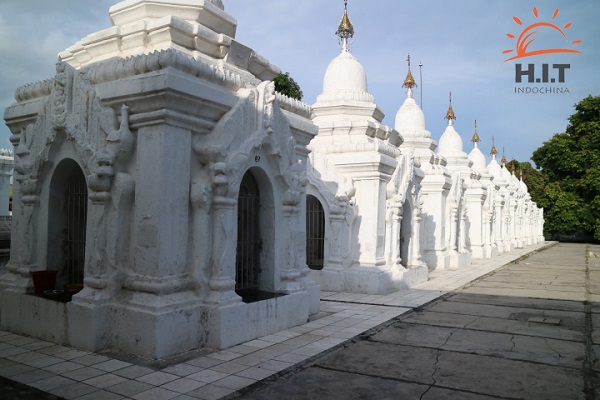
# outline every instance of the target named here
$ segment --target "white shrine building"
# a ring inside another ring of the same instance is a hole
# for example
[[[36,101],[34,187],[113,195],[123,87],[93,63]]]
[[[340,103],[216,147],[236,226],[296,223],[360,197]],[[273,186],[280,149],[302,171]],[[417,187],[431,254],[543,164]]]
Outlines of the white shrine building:
[[[15,151],[11,258],[0,280],[0,329],[92,351],[110,349],[149,358],[163,358],[204,347],[225,348],[302,323],[319,311],[320,290],[380,294],[404,289],[425,281],[433,269],[468,268],[472,259],[493,257],[499,253],[543,241],[543,214],[531,200],[524,183],[493,158],[488,165],[478,146],[478,133],[468,156],[453,123],[455,116],[450,104],[447,127],[438,146],[425,127],[425,116],[411,95],[415,84],[409,67],[404,85],[408,95],[396,114],[394,129],[382,124],[384,114],[368,91],[366,71],[348,49],[354,30],[346,9],[337,32],[343,48],[326,70],[322,92],[312,107],[275,92],[272,80],[281,70],[235,38],[236,22],[220,0],[125,0],[110,8],[112,27],[88,36],[62,53],[53,78],[16,89],[15,103],[4,111]],[[83,289],[64,302],[33,294],[32,271],[56,270],[56,288],[79,284]]]

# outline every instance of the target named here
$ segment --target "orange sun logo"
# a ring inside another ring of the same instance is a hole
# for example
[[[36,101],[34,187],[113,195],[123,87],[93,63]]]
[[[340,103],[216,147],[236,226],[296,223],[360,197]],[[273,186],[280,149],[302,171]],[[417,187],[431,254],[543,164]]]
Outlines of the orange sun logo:
[[[572,23],[567,23],[562,29],[554,23],[548,22],[536,22],[525,27],[519,36],[516,43],[516,55],[506,60],[504,62],[520,58],[544,54],[561,53],[581,53],[580,51],[567,48],[552,48],[528,51],[528,47],[537,39],[533,36],[538,33],[538,28],[550,29],[556,31],[561,34],[564,39],[568,41],[565,31],[571,27]],[[523,23],[518,17],[514,16],[513,20],[522,27]],[[555,20],[559,13],[559,9],[557,8],[552,16],[552,20]],[[538,9],[534,6],[533,11],[535,18],[539,17]],[[570,43],[576,45],[582,43],[582,40],[575,40]],[[513,52],[515,50],[504,50],[502,54],[508,54]],[[512,39],[516,36],[508,32],[506,36]]]

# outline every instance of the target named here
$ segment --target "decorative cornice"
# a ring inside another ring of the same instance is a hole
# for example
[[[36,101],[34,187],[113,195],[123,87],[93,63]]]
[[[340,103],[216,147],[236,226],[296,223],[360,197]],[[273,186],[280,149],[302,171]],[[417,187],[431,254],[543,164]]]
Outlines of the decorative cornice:
[[[293,113],[301,116],[310,119],[312,111],[312,108],[308,105],[298,100],[291,98],[280,93],[276,91],[276,98],[279,104],[280,108]]]
[[[18,102],[23,102],[35,99],[49,96],[51,94],[54,84],[54,78],[50,78],[45,80],[25,85],[20,87],[16,89],[14,98]]]
[[[254,86],[260,82],[258,80],[248,81],[239,74],[225,67],[219,67],[200,59],[194,58],[177,50],[169,49],[154,52],[150,54],[133,56],[123,59],[115,59],[95,64],[85,68],[85,74],[95,84],[113,81],[124,78],[153,72],[168,68],[172,68],[213,82],[224,86],[233,91]]]

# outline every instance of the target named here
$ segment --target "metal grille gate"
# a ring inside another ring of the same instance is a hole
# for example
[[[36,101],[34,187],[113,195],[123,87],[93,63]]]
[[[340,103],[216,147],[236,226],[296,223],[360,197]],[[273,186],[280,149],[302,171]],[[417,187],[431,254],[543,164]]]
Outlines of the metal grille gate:
[[[75,174],[68,179],[68,184],[65,201],[66,234],[63,240],[67,283],[72,284],[83,284],[85,257],[86,231],[87,213],[87,188],[84,175]]]
[[[247,171],[241,182],[238,200],[238,231],[236,265],[236,292],[242,296],[249,293],[258,291],[260,278],[260,255],[261,245],[259,223],[259,216],[260,198],[258,186],[251,172]]]
[[[325,230],[325,217],[323,207],[317,198],[311,195],[307,195],[306,218],[306,228],[307,232],[306,243],[306,255],[308,268],[319,270],[323,268],[324,264],[324,252]]]

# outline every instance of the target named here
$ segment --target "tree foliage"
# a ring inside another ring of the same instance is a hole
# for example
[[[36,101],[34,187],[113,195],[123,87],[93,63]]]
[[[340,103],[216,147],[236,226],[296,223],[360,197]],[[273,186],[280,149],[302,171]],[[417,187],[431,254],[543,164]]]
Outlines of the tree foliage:
[[[533,153],[532,159],[545,177],[543,190],[532,195],[533,200],[541,207],[545,208],[546,234],[572,235],[584,238],[593,237],[600,241],[600,96],[589,96],[575,105],[575,113],[571,115],[565,132],[556,134]]]
[[[303,94],[299,85],[289,74],[289,72],[278,74],[274,79],[275,89],[276,91],[289,97],[300,101],[302,100]]]

